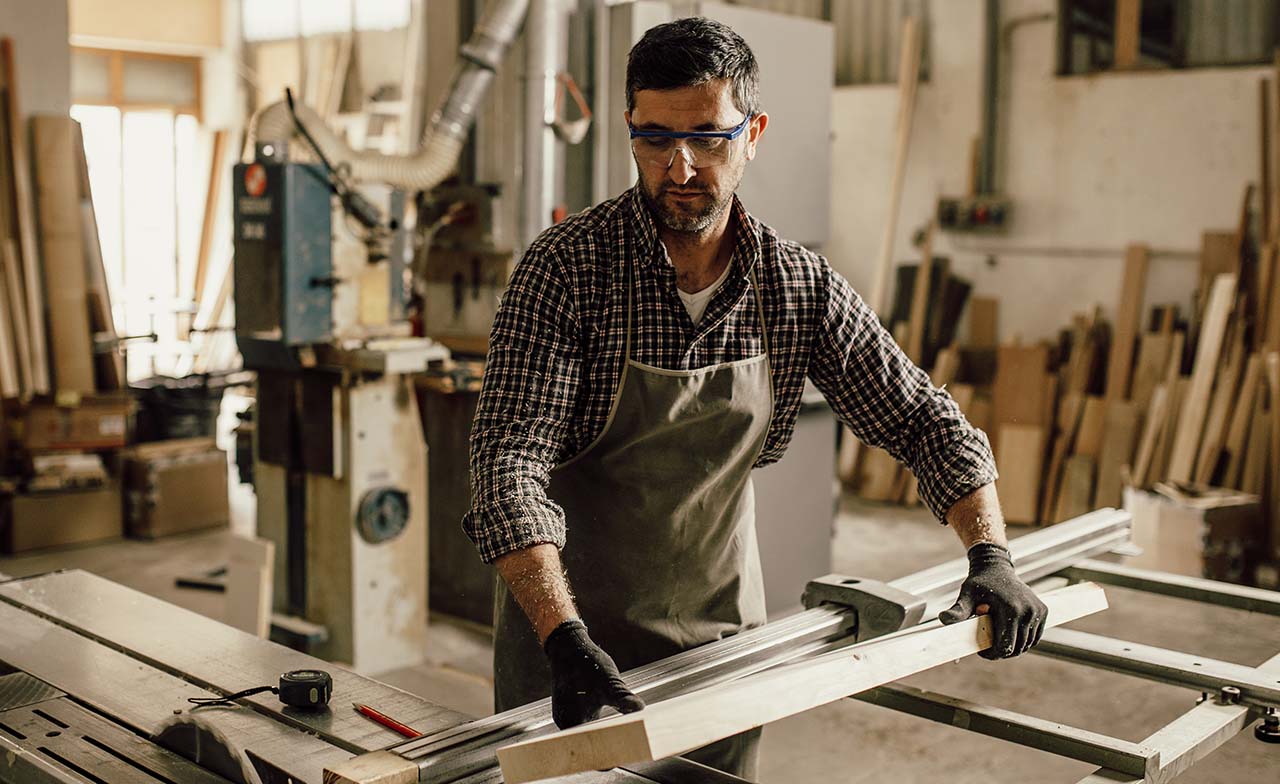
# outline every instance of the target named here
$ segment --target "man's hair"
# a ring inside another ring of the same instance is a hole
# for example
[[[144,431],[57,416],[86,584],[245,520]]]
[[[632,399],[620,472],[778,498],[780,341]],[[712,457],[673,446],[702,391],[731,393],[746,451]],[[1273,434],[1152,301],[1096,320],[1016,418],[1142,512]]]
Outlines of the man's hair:
[[[725,24],[715,20],[691,16],[653,27],[632,47],[628,56],[626,76],[626,94],[628,110],[634,110],[636,92],[642,90],[667,90],[704,84],[713,80],[728,79],[732,86],[732,96],[735,107],[749,117],[759,112],[759,68],[753,53],[743,38]]]

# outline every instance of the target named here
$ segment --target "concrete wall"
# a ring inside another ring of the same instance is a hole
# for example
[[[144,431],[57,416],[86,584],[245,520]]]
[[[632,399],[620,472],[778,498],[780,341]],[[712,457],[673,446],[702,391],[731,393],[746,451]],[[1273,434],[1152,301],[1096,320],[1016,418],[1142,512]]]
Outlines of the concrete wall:
[[[1000,186],[1014,202],[1013,224],[1005,235],[940,234],[934,253],[951,256],[954,269],[974,282],[976,293],[1000,298],[1000,335],[1031,340],[1052,335],[1076,313],[1100,304],[1109,316],[1118,300],[1125,243],[1143,241],[1158,251],[1150,272],[1146,304],[1190,301],[1202,231],[1234,227],[1245,185],[1258,175],[1258,80],[1270,69],[1246,68],[1115,74],[1067,78],[1055,77],[1057,24],[1055,20],[1020,24],[1006,38],[1002,65]],[[894,259],[916,261],[909,237],[931,217],[937,196],[963,194],[968,184],[969,145],[980,129],[983,10],[982,0],[931,0],[932,80],[920,86]],[[837,88],[833,101],[832,238],[824,251],[860,292],[870,296],[891,178],[897,106],[896,85]],[[1058,4],[1052,0],[1005,0],[1003,21],[1054,13]]]
[[[34,114],[66,114],[70,108],[70,49],[68,41],[68,6],[62,0],[0,0],[0,36],[13,38],[18,81],[20,110],[25,117]]]

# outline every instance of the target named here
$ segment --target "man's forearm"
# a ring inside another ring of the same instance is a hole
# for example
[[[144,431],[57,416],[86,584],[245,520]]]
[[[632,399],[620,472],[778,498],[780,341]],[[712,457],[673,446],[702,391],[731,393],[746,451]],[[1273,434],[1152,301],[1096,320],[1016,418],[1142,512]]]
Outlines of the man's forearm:
[[[564,621],[577,617],[577,613],[556,545],[540,544],[509,553],[498,558],[494,563],[517,602],[524,611],[534,629],[540,643],[544,642],[549,634]]]
[[[978,543],[985,542],[1007,547],[1008,543],[1005,531],[1005,526],[994,483],[990,483],[981,487],[957,501],[946,513],[946,521],[955,531],[967,549]]]

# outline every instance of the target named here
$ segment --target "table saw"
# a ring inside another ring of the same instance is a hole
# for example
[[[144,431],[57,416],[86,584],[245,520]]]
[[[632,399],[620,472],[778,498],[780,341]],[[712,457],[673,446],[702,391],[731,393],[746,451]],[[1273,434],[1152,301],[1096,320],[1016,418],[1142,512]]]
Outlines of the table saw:
[[[0,583],[0,782],[326,782],[499,782],[495,750],[513,741],[553,731],[548,700],[477,720],[84,572],[73,570]],[[1253,668],[1066,629],[1053,629],[1035,652],[1193,689],[1207,695],[1198,705],[1189,694],[1189,712],[1139,744],[896,684],[881,686],[856,698],[1098,765],[1099,772],[1085,781],[1165,782],[1251,724],[1260,740],[1280,740],[1275,711],[1280,706],[1279,657]],[[850,647],[918,623],[949,604],[966,572],[963,558],[885,584],[832,576],[811,582],[803,612],[626,673],[630,687],[650,702],[842,647]],[[1280,616],[1280,594],[1193,578],[1134,570],[1098,558],[1128,545],[1129,519],[1126,513],[1105,509],[1016,539],[1011,545],[1019,571],[1028,582],[1087,580]],[[271,693],[247,696],[225,707],[192,707],[188,698],[216,698],[276,682],[282,672],[323,668],[333,675],[333,700],[326,711],[287,708]],[[671,760],[583,775],[573,781],[625,784],[742,781],[683,760]],[[365,703],[422,733],[407,740],[349,708]],[[354,763],[378,757],[399,770],[382,778],[353,775]]]

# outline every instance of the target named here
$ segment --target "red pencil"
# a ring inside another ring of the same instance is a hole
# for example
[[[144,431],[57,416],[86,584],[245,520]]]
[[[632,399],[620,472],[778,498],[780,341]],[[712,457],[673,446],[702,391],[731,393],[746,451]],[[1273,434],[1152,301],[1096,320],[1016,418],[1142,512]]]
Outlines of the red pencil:
[[[353,709],[370,719],[408,738],[417,738],[422,734],[407,726],[364,704],[353,703]]]

